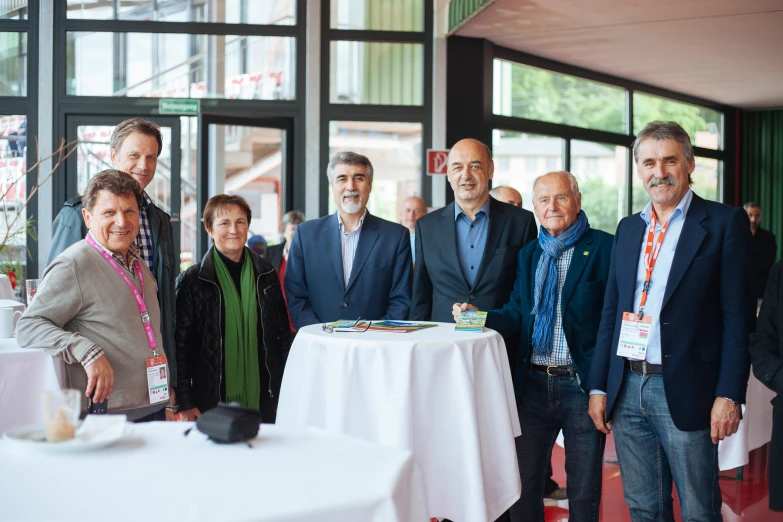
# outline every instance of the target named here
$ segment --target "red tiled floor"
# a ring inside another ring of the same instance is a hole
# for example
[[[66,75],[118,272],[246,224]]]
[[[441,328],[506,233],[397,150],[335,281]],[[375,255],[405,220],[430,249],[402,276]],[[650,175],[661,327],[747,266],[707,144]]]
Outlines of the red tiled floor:
[[[723,516],[725,522],[783,522],[783,513],[776,513],[768,510],[768,487],[767,482],[768,450],[766,446],[751,453],[749,464],[744,467],[742,481],[735,480],[736,473],[732,471],[723,472],[720,482],[723,499]],[[604,460],[601,510],[601,522],[623,522],[630,521],[628,508],[624,500],[618,464],[610,463],[616,460],[613,439],[609,435]],[[556,445],[552,453],[553,479],[562,486],[567,482],[564,467],[564,450]],[[547,522],[566,522],[568,518],[567,501],[554,506],[546,506],[545,513]],[[675,494],[675,519],[680,522],[679,507]]]

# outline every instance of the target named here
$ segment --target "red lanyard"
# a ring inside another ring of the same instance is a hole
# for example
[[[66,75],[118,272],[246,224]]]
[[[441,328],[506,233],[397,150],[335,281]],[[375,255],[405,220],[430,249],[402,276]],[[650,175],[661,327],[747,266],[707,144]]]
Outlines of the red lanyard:
[[[140,279],[141,289],[141,294],[136,288],[122,270],[118,263],[102,248],[96,243],[92,236],[88,233],[85,238],[90,245],[102,255],[102,256],[123,279],[135,298],[148,341],[150,350],[153,352],[153,357],[157,357],[157,344],[152,327],[144,298],[145,286],[143,274],[138,259],[133,262],[133,270]]]
[[[646,302],[650,286],[651,278],[665,235],[668,225],[668,221],[663,225],[656,241],[654,233],[656,227],[657,217],[654,208],[653,209],[645,246],[644,261],[646,275],[640,302],[640,306],[638,314],[640,319],[643,317],[643,309]]]

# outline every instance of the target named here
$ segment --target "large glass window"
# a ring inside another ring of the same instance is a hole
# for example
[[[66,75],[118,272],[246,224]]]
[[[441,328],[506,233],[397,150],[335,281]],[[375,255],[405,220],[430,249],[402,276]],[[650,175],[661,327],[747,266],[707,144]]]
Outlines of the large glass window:
[[[722,113],[712,109],[638,92],[634,92],[633,98],[634,108],[634,133],[638,134],[648,122],[656,120],[669,121],[677,121],[689,134],[693,145],[708,149],[723,150],[722,138],[723,130]]]
[[[331,27],[337,29],[369,30],[419,31],[423,31],[423,0],[331,0]]]
[[[0,32],[0,96],[26,96],[27,92],[26,79],[27,81],[27,34],[19,32]]]
[[[423,94],[423,48],[422,44],[343,41],[333,41],[330,45],[331,50],[330,69],[330,99],[332,103],[390,105],[421,105]]]
[[[27,19],[28,11],[28,0],[6,0],[0,3],[0,19],[13,20],[23,20]]]
[[[24,281],[28,257],[26,245],[28,231],[36,226],[33,222],[28,223],[25,205],[28,197],[26,186],[26,154],[27,150],[26,117],[22,115],[0,115],[0,197],[0,244],[5,244],[7,248],[0,252],[0,273],[7,273],[9,269],[14,271],[18,281]]]
[[[536,178],[553,170],[561,170],[563,166],[563,142],[560,138],[499,130],[494,130],[492,149],[495,170],[492,183],[494,187],[503,186],[509,186],[519,191],[523,199],[523,207],[533,212],[532,186]]]
[[[420,179],[422,172],[421,164],[422,152],[422,125],[417,123],[334,121],[329,123],[329,155],[342,151],[353,151],[367,156],[374,168],[374,177],[368,207],[370,213],[393,222],[398,222],[402,208],[402,202],[408,196],[419,195]],[[337,209],[329,188],[329,212],[333,214]]]
[[[206,98],[290,100],[295,98],[295,39],[289,37],[234,36],[134,33],[69,32],[67,44],[67,95],[187,98]]]
[[[196,22],[283,25],[295,25],[296,0],[117,0],[113,2],[104,0],[67,0],[67,18],[72,19],[161,21],[166,22]]]
[[[561,124],[591,129],[622,133],[626,131],[626,113],[625,90],[622,88],[533,67],[495,59],[493,68],[494,72],[493,83],[493,110],[495,114]]]
[[[591,227],[614,234],[617,224],[626,214],[626,176],[628,148],[586,141],[571,140],[571,171],[577,178],[582,196],[582,208],[587,216]]]

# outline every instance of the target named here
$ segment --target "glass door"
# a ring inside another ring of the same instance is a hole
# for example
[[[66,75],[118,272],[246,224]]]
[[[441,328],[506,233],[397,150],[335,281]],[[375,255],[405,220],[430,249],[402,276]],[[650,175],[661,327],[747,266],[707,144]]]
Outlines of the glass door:
[[[291,172],[292,152],[289,143],[291,124],[290,120],[260,119],[251,119],[211,116],[205,115],[199,127],[201,134],[201,164],[199,217],[209,198],[218,194],[231,194],[243,196],[249,203],[252,213],[249,236],[260,235],[271,245],[280,242],[280,221],[284,210],[290,208],[292,200],[289,181]],[[208,238],[202,223],[199,248],[200,255],[205,254],[208,244]]]
[[[116,125],[128,116],[98,116],[74,115],[67,118],[67,141],[78,140],[77,151],[69,157],[66,164],[68,197],[78,194],[82,194],[89,179],[104,169],[112,168],[111,157],[110,136]],[[155,205],[166,212],[171,216],[175,252],[180,253],[180,231],[181,185],[180,178],[181,156],[181,123],[179,117],[144,117],[160,126],[163,144],[162,150],[158,160],[155,176],[145,190]]]

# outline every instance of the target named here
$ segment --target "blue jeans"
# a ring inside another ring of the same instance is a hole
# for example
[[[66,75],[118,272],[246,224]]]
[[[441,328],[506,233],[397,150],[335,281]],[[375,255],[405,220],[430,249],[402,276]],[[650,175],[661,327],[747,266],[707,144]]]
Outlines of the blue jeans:
[[[522,435],[515,440],[522,484],[521,498],[509,509],[512,522],[530,521],[539,522],[544,520],[543,500],[545,485],[549,476],[548,469],[554,444],[560,429],[564,432],[567,481],[566,487],[569,505],[569,522],[598,522],[601,493],[602,460],[606,436],[596,430],[588,414],[588,396],[580,387],[575,374],[570,376],[552,377],[540,372],[529,371],[521,395],[517,399]]]
[[[626,370],[622,386],[615,404],[612,420],[613,430],[625,497],[633,522],[654,521],[673,521],[672,480],[677,487],[683,522],[710,522],[723,520],[720,512],[722,501],[718,478],[718,446],[712,443],[709,429],[694,431],[682,431],[676,428],[671,418],[665,394],[662,375],[639,375]]]

